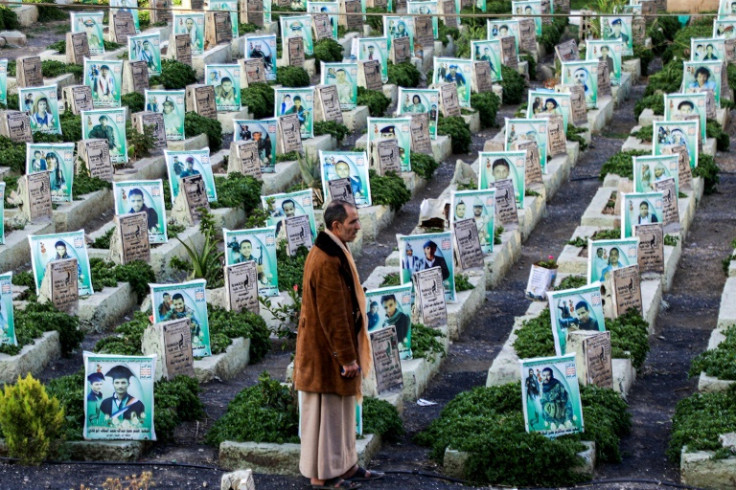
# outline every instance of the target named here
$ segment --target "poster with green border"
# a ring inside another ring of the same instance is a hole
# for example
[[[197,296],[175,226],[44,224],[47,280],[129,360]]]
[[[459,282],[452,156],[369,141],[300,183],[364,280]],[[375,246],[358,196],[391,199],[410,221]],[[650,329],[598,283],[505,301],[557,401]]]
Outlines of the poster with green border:
[[[562,62],[562,84],[578,85],[583,88],[587,109],[593,109],[597,108],[598,94],[598,61],[597,60],[585,61]]]
[[[513,151],[513,146],[526,141],[535,141],[538,147],[540,156],[540,162],[543,173],[547,173],[548,145],[548,123],[547,119],[505,118],[505,151]]]
[[[112,109],[98,109],[87,111],[82,111],[82,134],[85,139],[89,139],[98,138],[107,140],[111,162],[114,164],[123,164],[128,162],[127,147],[126,122],[126,109],[122,108],[114,108]]]
[[[633,169],[634,192],[645,192],[656,191],[656,182],[670,178],[674,178],[675,184],[675,192],[679,194],[679,160],[678,155],[659,155],[655,156],[633,156]]]
[[[485,255],[493,252],[495,232],[495,189],[487,189],[485,190],[474,190],[452,191],[451,210],[452,222],[461,221],[471,217],[475,220],[481,249]]]
[[[491,82],[498,82],[502,81],[502,70],[501,41],[498,39],[490,39],[488,40],[475,40],[471,41],[471,59],[473,62],[478,61],[487,61],[490,65]]]
[[[191,54],[195,56],[202,55],[204,51],[204,22],[205,16],[204,12],[191,12],[186,14],[178,13],[173,13],[173,30],[174,34],[188,34],[190,38],[191,50]]]
[[[48,172],[50,177],[51,197],[53,202],[71,202],[75,167],[75,160],[74,155],[75,143],[26,143],[26,174],[41,172]]]
[[[266,72],[266,79],[269,81],[275,81],[277,72],[277,43],[275,33],[270,35],[252,36],[246,36],[245,43],[245,59],[252,59],[259,58],[263,60]]]
[[[632,22],[633,16],[627,15],[619,16],[600,16],[600,37],[604,40],[613,40],[623,42],[623,56],[633,56],[633,47]]]
[[[251,261],[255,261],[257,267],[258,287],[258,294],[262,297],[269,297],[278,296],[279,292],[278,282],[277,249],[275,226],[241,230],[230,230],[223,228],[223,234],[225,246],[225,265],[231,265]]]
[[[209,147],[198,150],[184,150],[180,151],[164,150],[171,194],[172,206],[180,192],[180,179],[196,175],[202,175],[205,186],[208,201],[211,202],[217,201],[217,196],[214,176],[211,164]]]
[[[276,157],[277,119],[245,120],[237,119],[233,121],[234,125],[234,132],[233,136],[235,141],[254,141],[258,144],[259,157],[261,160],[261,169],[262,173],[275,173]]]
[[[188,318],[190,322],[193,356],[198,357],[212,356],[206,297],[206,283],[204,279],[175,284],[150,284],[154,323],[159,323],[167,321]]]
[[[5,244],[5,234],[4,217],[5,195],[6,183],[0,180],[0,245]]]
[[[209,0],[208,10],[213,11],[230,11],[230,16],[232,28],[232,39],[237,39],[239,36],[239,21],[238,17],[239,11],[238,0]]]
[[[282,40],[282,46],[288,46],[287,38],[292,37],[301,37],[304,42],[304,54],[308,56],[314,54],[314,46],[312,28],[312,15],[304,15],[300,16],[282,16],[279,18],[280,24],[280,29]]]
[[[605,322],[602,303],[601,284],[597,282],[578,288],[547,292],[549,307],[551,314],[553,334],[556,354],[561,355],[567,354],[566,347],[567,332],[575,330],[598,331],[605,331]]]
[[[622,238],[634,237],[634,227],[641,224],[664,223],[663,218],[663,192],[644,192],[642,193],[626,193],[622,194],[623,203],[621,207]]]
[[[128,37],[128,59],[131,61],[143,61],[147,63],[149,77],[154,76],[160,76],[162,68],[161,63],[160,32],[149,34],[144,34]]]
[[[440,84],[455,82],[456,84],[459,103],[461,107],[470,108],[471,83],[473,68],[472,61],[468,59],[438,57],[434,57],[433,85],[438,88]]]
[[[30,117],[31,131],[52,134],[61,134],[61,129],[59,113],[59,103],[57,93],[57,84],[47,86],[37,87],[18,88],[19,110],[28,112]]]
[[[89,259],[85,242],[85,233],[83,229],[77,231],[44,235],[29,235],[29,240],[33,272],[37,291],[41,291],[41,284],[45,275],[47,262],[73,258],[77,260],[78,274],[78,291],[80,296],[88,296],[94,293],[91,281],[91,277]]]
[[[446,301],[455,301],[455,290],[453,240],[452,232],[446,232],[411,235],[397,235],[398,246],[401,259],[401,284],[411,284],[414,273],[439,266],[441,270]]]
[[[516,48],[517,60],[519,55],[520,39],[520,28],[518,20],[506,19],[501,20],[488,20],[487,25],[487,39],[497,39],[500,41],[501,38],[509,36],[514,36],[516,43]]]
[[[133,18],[136,33],[141,33],[140,25],[138,4],[138,0],[109,0],[110,10],[110,16],[114,15],[119,11],[126,11],[130,12]]]
[[[323,192],[325,203],[329,203],[332,199],[329,189],[328,181],[345,178],[349,179],[352,193],[357,207],[368,207],[372,205],[371,192],[369,178],[369,164],[366,152],[330,151],[319,150],[319,155]]]
[[[653,155],[659,155],[664,154],[664,148],[680,145],[685,146],[689,156],[691,169],[696,168],[698,163],[698,140],[700,133],[698,120],[687,120],[683,121],[653,121]]]
[[[700,122],[699,126],[702,142],[705,143],[707,138],[707,111],[706,109],[708,94],[702,92],[698,93],[688,93],[664,94],[664,120],[670,121],[683,120],[690,120],[697,115]]]
[[[90,55],[101,55],[105,53],[104,42],[104,12],[100,11],[91,12],[85,11],[80,12],[70,12],[71,28],[71,33],[86,32],[90,51]]]
[[[241,92],[240,65],[236,64],[209,64],[205,66],[205,83],[214,87],[216,107],[218,112],[232,112],[241,110]]]
[[[84,84],[91,88],[93,104],[94,109],[111,108],[116,108],[121,106],[121,98],[123,60],[92,60],[85,57],[84,64]]]
[[[563,118],[563,128],[567,128],[570,117],[570,94],[557,92],[547,89],[528,90],[527,118],[544,117],[550,115],[561,115]]]
[[[150,244],[166,243],[168,241],[167,234],[167,222],[162,179],[156,180],[126,181],[113,182],[113,195],[116,215],[132,214],[140,212],[146,212],[148,221],[149,240]]]
[[[706,89],[713,91],[717,109],[721,107],[720,103],[722,90],[722,71],[725,65],[723,61],[712,61],[690,62],[687,61],[683,63],[683,73],[682,88],[683,92],[688,93],[699,92]]]
[[[267,224],[274,227],[277,240],[286,240],[285,227],[285,221],[287,218],[307,215],[308,217],[313,240],[317,237],[317,229],[314,211],[312,189],[306,189],[298,191],[273,194],[266,196],[261,196],[261,202],[268,215]]]
[[[412,297],[412,284],[406,284],[401,286],[392,286],[367,290],[365,294],[368,326],[368,333],[395,325],[397,333],[400,360],[412,359],[411,341],[412,333],[411,319],[413,302]]]
[[[480,152],[478,159],[479,190],[491,189],[496,180],[512,179],[515,191],[515,197],[518,209],[524,209],[526,149],[522,151]]]
[[[388,81],[388,39],[385,37],[373,37],[369,38],[353,38],[352,51],[351,55],[355,57],[358,61],[365,61],[378,60],[381,64],[381,76],[384,83]]]
[[[396,15],[394,16],[387,16],[383,17],[383,35],[388,39],[388,49],[390,50],[392,40],[401,37],[409,37],[410,52],[414,54],[414,21],[412,16],[402,16]]]
[[[397,111],[399,115],[425,113],[429,114],[429,133],[432,140],[436,139],[437,135],[437,127],[439,115],[439,89],[417,89],[398,87],[398,96]]]
[[[605,240],[588,240],[588,248],[587,273],[588,283],[593,283],[598,281],[603,282],[606,280],[612,271],[626,266],[638,264],[638,253],[639,239],[635,237],[634,238]]]
[[[333,39],[338,40],[338,26],[340,9],[338,1],[311,1],[307,0],[306,5],[307,12],[312,13],[324,13],[328,14],[329,19],[332,29]]]
[[[145,92],[145,105],[146,111],[153,112],[157,112],[163,114],[164,127],[167,141],[181,141],[185,140],[185,90],[151,90],[147,89]]]
[[[605,61],[609,69],[610,81],[612,86],[616,86],[620,84],[622,70],[623,42],[610,40],[586,40],[586,60],[590,60]]]
[[[401,172],[411,172],[411,166],[410,156],[411,150],[411,117],[376,118],[372,117],[368,117],[367,124],[367,137],[368,149],[372,150],[374,144],[383,139],[395,139],[398,141],[401,163]]]
[[[274,90],[275,94],[275,103],[274,105],[275,117],[291,114],[296,114],[299,121],[301,137],[303,140],[313,138],[314,110],[314,86],[303,88],[277,88]]]
[[[8,272],[0,275],[0,345],[18,345],[16,337],[14,321],[13,293],[12,288],[12,272]],[[4,187],[4,183],[0,183],[0,197],[2,197]],[[0,240],[2,237],[2,229],[0,229]],[[2,217],[2,211],[0,211],[0,219]],[[2,209],[2,204],[0,204],[0,210]]]
[[[526,0],[522,1],[511,1],[513,15],[519,15],[529,16],[534,15],[537,17],[532,17],[535,24],[535,36],[542,36],[542,20],[541,16],[542,12],[542,4],[541,0]],[[550,5],[554,2],[550,1]]]
[[[321,62],[321,85],[335,85],[337,89],[340,108],[343,112],[355,109],[357,105],[357,90],[358,68],[357,63],[329,63]]]

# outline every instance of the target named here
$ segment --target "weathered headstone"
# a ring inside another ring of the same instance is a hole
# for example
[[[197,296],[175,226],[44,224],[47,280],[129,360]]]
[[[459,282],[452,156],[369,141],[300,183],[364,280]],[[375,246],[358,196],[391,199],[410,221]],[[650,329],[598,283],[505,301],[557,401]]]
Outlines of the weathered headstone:
[[[570,110],[572,123],[577,126],[587,123],[587,107],[585,97],[584,88],[578,84],[573,85],[567,84],[565,85],[557,85],[555,90],[561,93],[570,93]]]
[[[41,219],[50,219],[52,215],[52,205],[49,173],[45,172],[40,172],[22,176],[18,181],[18,192],[22,201],[21,208],[21,213],[27,220],[32,222]]]
[[[441,269],[440,266],[415,272],[414,276],[416,296],[422,322],[425,326],[432,327],[438,327],[447,324],[447,307],[445,297],[445,293]]]
[[[151,9],[150,12],[150,18],[151,24],[157,24],[161,23],[168,24],[172,22],[172,13],[170,0],[150,0]]]
[[[456,14],[455,0],[440,0],[440,11],[444,16],[443,20],[446,26],[453,28],[458,28],[458,17],[454,14]]]
[[[214,85],[196,84],[186,86],[186,97],[185,95],[186,110],[190,112],[194,112],[202,116],[212,119],[217,118],[217,113],[214,89]]]
[[[254,83],[267,83],[266,72],[265,65],[262,58],[252,58],[250,59],[243,59],[238,61],[241,69],[241,80],[244,84],[243,89]]]
[[[205,49],[210,49],[217,45],[232,41],[232,23],[230,13],[226,11],[207,11],[205,14]]]
[[[536,31],[536,27],[534,19],[530,18],[519,19],[519,49],[523,51],[537,51]]]
[[[440,94],[440,105],[442,113],[444,117],[460,116],[461,112],[457,92],[457,86],[455,82],[444,83],[439,86]]]
[[[378,60],[372,60],[368,61],[358,61],[358,86],[366,88],[368,90],[381,91],[383,84],[381,76],[381,62]]]
[[[90,56],[89,41],[86,32],[76,32],[78,33],[67,32],[66,37],[66,59],[68,64],[83,64],[85,57],[89,58]]]
[[[655,273],[664,273],[664,260],[663,227],[662,223],[652,223],[650,224],[634,225],[634,230],[635,236],[639,237],[638,264],[642,274],[650,272]]]
[[[418,113],[411,115],[410,131],[411,139],[411,151],[414,152],[432,155],[431,139],[429,131],[429,113]]]
[[[692,190],[692,179],[693,179],[689,156],[686,145],[675,145],[663,148],[663,153],[668,154],[674,154],[678,155],[678,180],[679,188],[683,190]]]
[[[467,270],[473,268],[482,268],[484,265],[484,260],[479,238],[476,220],[473,218],[453,222],[453,229],[456,245],[456,254],[460,265],[463,270]]]
[[[285,230],[287,238],[287,246],[288,254],[291,256],[295,255],[300,247],[312,248],[313,240],[309,218],[307,215],[300,215],[287,218],[284,221]]]
[[[204,208],[207,212],[210,209],[203,176],[199,174],[191,176],[180,178],[180,191],[174,202],[172,209],[172,216],[175,220],[180,221],[187,225],[193,225],[199,222],[201,218],[200,208]]]
[[[29,87],[43,86],[43,80],[41,62],[41,58],[38,56],[19,57],[16,61],[16,82],[17,86],[22,88]]]
[[[342,114],[339,103],[339,98],[336,85],[320,85],[315,88],[316,95],[314,108],[315,112],[315,121],[335,121],[342,124],[343,120]]]
[[[361,0],[342,0],[342,10],[346,15],[342,15],[338,17],[338,24],[341,20],[344,22],[340,25],[344,25],[348,31],[353,31],[362,29],[363,21]]]
[[[383,328],[370,332],[370,337],[372,349],[375,373],[376,373],[377,394],[382,394],[394,391],[400,391],[403,387],[403,377],[399,352],[398,339],[395,324],[386,328]]]
[[[666,179],[658,180],[654,182],[655,190],[663,192],[663,221],[662,221],[664,232],[669,233],[674,233],[679,232],[681,227],[679,217],[678,195],[677,194],[674,176]]]
[[[314,34],[314,41],[317,42],[323,39],[333,39],[333,31],[329,15],[326,13],[315,13],[312,17],[312,26]]]
[[[144,134],[146,127],[152,127],[153,135],[154,144],[153,149],[161,151],[160,150],[167,148],[167,144],[165,126],[162,113],[156,112],[145,111],[132,114],[132,125],[139,133]]]
[[[243,141],[231,141],[228,165],[228,174],[235,173],[252,176],[258,180],[262,179],[262,163],[259,156],[257,143],[253,140]]]
[[[612,96],[610,73],[608,65],[605,60],[601,59],[598,64],[597,78],[598,84],[598,94],[599,98],[605,96]]]
[[[190,318],[181,318],[151,325],[144,331],[141,345],[141,349],[144,355],[156,354],[156,364],[155,375],[157,379],[165,378],[172,379],[178,375],[193,377],[195,376],[193,364],[194,359],[193,355]]]
[[[570,14],[570,0],[553,0],[554,10],[555,14]]]
[[[191,39],[190,35],[185,33],[186,34],[174,34],[173,37],[174,59],[180,62],[190,66],[192,65],[192,60]]]
[[[563,155],[567,153],[566,140],[566,128],[563,127],[563,119],[562,115],[553,115],[547,117],[548,121],[548,156],[553,157],[559,155]]]
[[[644,17],[638,16],[634,16],[632,19],[632,36],[633,44],[640,46],[644,45],[646,37],[646,21]]]
[[[432,18],[429,16],[416,16],[414,19],[414,27],[415,31],[414,36],[415,42],[418,42],[424,46],[431,46],[434,42],[434,38],[432,22]]]
[[[516,39],[512,36],[505,36],[500,39],[501,43],[501,53],[502,63],[508,67],[514,69],[514,70],[518,69],[518,62],[516,48]]]
[[[642,300],[640,282],[640,274],[638,264],[612,270],[613,296],[614,313],[615,317],[625,314],[628,310],[632,308],[641,312],[642,308]]]
[[[146,61],[133,61],[125,60],[123,64],[122,91],[123,94],[132,93],[137,93],[144,94],[146,89],[150,89],[148,66]]]
[[[543,183],[543,178],[541,165],[539,148],[536,141],[524,140],[526,141],[520,141],[514,144],[515,150],[526,151],[525,170],[525,188],[529,188],[532,184]]]
[[[302,142],[299,122],[297,113],[277,117],[277,141],[279,149],[279,153],[283,154],[292,152],[293,151],[302,151]]]
[[[264,27],[263,0],[244,0],[240,2],[240,18],[242,19],[242,23],[255,25],[259,27]]]
[[[512,179],[502,179],[494,181],[493,186],[496,190],[495,196],[496,198],[496,216],[501,224],[508,229],[512,229],[512,227],[518,226],[518,216],[515,197],[514,184]]]
[[[492,80],[489,63],[485,61],[477,61],[473,63],[472,80],[472,87],[475,92],[480,93],[488,92],[492,91]]]
[[[91,87],[87,85],[73,85],[62,88],[62,102],[65,111],[68,111],[75,115],[81,114],[81,111],[92,110],[93,106],[92,94]]]
[[[567,345],[568,350],[572,348],[576,353],[577,366],[579,367],[578,378],[585,385],[592,385],[604,388],[613,388],[611,341],[609,331],[602,332],[580,331],[581,330],[568,333],[570,339]]]
[[[399,148],[397,140],[392,138],[393,139],[380,139],[374,146],[374,162],[378,162],[378,173],[381,175],[386,175],[386,173],[392,171],[398,173],[400,172],[401,161]]]
[[[284,58],[285,56],[286,65],[293,66],[303,67],[305,58],[304,47],[304,40],[300,37],[287,37],[287,45],[283,52]]]
[[[148,214],[144,211],[138,213],[119,215],[114,216],[115,228],[110,243],[109,259],[113,262],[119,264],[126,264],[133,261],[139,260],[145,262],[150,262],[150,246],[148,228]]]
[[[131,12],[127,10],[117,10],[112,13],[111,27],[112,41],[121,44],[127,44],[129,36],[134,36],[136,33],[134,20]]]
[[[83,164],[91,177],[95,177],[110,182],[113,180],[113,166],[111,162],[107,140],[101,139],[86,139],[78,142],[77,147],[78,161],[80,165]],[[79,166],[76,172],[80,172]]]
[[[576,61],[579,60],[579,50],[576,39],[571,39],[555,46],[555,53],[557,58],[562,62]]]
[[[76,258],[53,260],[46,264],[44,277],[39,292],[39,302],[43,303],[50,300],[56,308],[71,315],[76,315],[78,304],[79,295],[78,282],[78,263]]]
[[[725,60],[729,63],[736,63],[736,38],[730,38],[725,40],[724,46],[725,56]]]
[[[343,178],[333,179],[328,181],[328,189],[331,199],[332,200],[339,199],[355,205],[355,197],[352,190],[352,186],[349,178]]]
[[[592,10],[583,9],[580,12],[581,17],[580,18],[579,39],[588,39],[595,38],[595,28],[594,23],[597,19],[597,13]]]
[[[400,37],[392,40],[390,49],[389,54],[389,58],[392,63],[397,64],[409,60],[411,56],[410,43],[408,37]]]
[[[232,264],[225,267],[225,278],[226,306],[228,310],[240,312],[244,310],[259,314],[258,283],[257,276],[258,274],[256,261],[249,261],[236,264]]]

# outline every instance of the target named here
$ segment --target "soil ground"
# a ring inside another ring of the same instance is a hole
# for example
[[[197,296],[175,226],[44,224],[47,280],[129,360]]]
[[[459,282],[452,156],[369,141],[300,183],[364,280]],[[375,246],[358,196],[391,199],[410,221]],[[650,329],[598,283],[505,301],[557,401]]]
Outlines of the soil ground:
[[[695,391],[695,381],[686,377],[691,358],[704,350],[710,331],[715,325],[724,278],[720,260],[730,253],[730,242],[736,235],[732,199],[736,186],[736,162],[733,153],[719,154],[717,160],[723,170],[718,193],[704,197],[683,248],[683,253],[672,289],[664,297],[654,336],[650,337],[651,351],[629,397],[634,430],[621,443],[623,462],[599,467],[591,488],[660,488],[656,481],[679,482],[679,470],[663,456],[668,443],[671,416],[677,401]],[[531,263],[548,255],[558,256],[601,182],[596,178],[604,161],[620,150],[624,135],[634,126],[633,105],[643,94],[644,84],[635,87],[629,100],[614,112],[614,119],[602,135],[597,136],[557,195],[547,205],[547,213],[522,248],[522,256],[499,287],[486,293],[486,301],[457,342],[453,343],[441,371],[422,397],[438,404],[428,407],[406,404],[403,417],[407,434],[397,443],[384,445],[370,467],[387,472],[387,477],[369,488],[441,489],[459,487],[458,483],[442,478],[437,464],[429,459],[427,449],[412,444],[412,437],[436,418],[444,405],[460,392],[485,384],[487,370],[509,334],[514,317],[525,313],[529,302],[522,296]],[[203,422],[181,425],[172,444],[158,446],[136,464],[60,463],[31,468],[0,462],[0,487],[64,489],[87,487],[100,488],[107,477],[123,477],[151,470],[157,488],[218,488],[222,470],[218,469],[216,450],[202,443],[203,436],[213,421],[222,415],[229,400],[243,388],[253,385],[263,370],[282,380],[294,347],[290,341],[279,341],[262,362],[248,367],[238,378],[224,382],[214,381],[202,387],[207,417]],[[432,182],[398,213],[391,228],[382,232],[375,243],[365,245],[358,264],[361,277],[366,277],[396,247],[395,233],[409,233],[417,223],[420,201],[437,195],[449,184],[457,158],[471,163],[486,140],[495,134],[496,128],[473,135],[472,154],[454,155],[442,164]],[[27,49],[0,49],[0,56],[11,58],[39,51],[63,36],[62,28],[53,23],[51,28],[32,28]],[[82,364],[81,350],[91,348],[103,334],[88,335],[81,348],[72,358],[54,362],[43,376],[44,380],[77,371]],[[256,474],[256,488],[280,489],[307,488],[305,479]],[[517,107],[502,107],[497,120],[511,116]]]

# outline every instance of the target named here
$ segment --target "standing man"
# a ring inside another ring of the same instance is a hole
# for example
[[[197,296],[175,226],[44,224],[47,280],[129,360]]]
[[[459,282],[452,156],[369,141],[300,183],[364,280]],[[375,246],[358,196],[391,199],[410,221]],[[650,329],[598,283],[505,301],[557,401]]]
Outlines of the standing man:
[[[361,227],[356,207],[344,201],[333,200],[324,211],[325,231],[319,233],[304,265],[303,297],[294,365],[294,383],[301,396],[301,451],[300,472],[310,480],[312,488],[359,488],[358,480],[373,480],[383,477],[381,473],[359,467],[355,444],[356,432],[355,400],[361,398],[361,378],[370,374],[372,358],[366,318],[366,301],[355,263],[346,245],[354,240]]]

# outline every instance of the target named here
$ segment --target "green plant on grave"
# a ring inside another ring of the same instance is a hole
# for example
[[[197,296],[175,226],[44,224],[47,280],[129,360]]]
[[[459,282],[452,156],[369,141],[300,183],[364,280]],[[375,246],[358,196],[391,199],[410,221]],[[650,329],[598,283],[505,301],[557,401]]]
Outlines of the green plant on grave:
[[[110,249],[110,243],[112,235],[115,231],[115,228],[111,228],[106,231],[103,235],[94,240],[94,241],[91,245],[92,248],[101,249]]]
[[[701,177],[704,182],[704,194],[710,194],[716,192],[717,186],[720,181],[720,177],[719,174],[720,170],[712,156],[701,153],[698,156],[698,166],[692,170],[693,177]]]
[[[211,203],[211,208],[215,209],[220,208],[241,208],[247,216],[255,209],[260,207],[260,198],[263,182],[253,177],[237,173],[231,173],[224,177],[219,176],[215,177],[215,183],[218,199],[216,202]]]
[[[368,107],[369,113],[371,117],[383,117],[391,103],[391,99],[387,97],[384,93],[380,91],[368,90],[363,87],[358,87],[357,98],[357,105]]]
[[[84,406],[86,394],[85,391],[87,384],[82,368],[77,373],[50,379],[45,386],[48,395],[58,400],[60,405],[64,412],[64,421],[60,438],[67,441],[82,440],[82,430],[84,423]],[[63,453],[63,448],[60,449],[59,453]]]
[[[315,64],[316,70],[319,71],[322,62],[328,63],[333,62],[341,62],[343,59],[343,46],[335,40],[330,38],[324,38],[314,44],[313,53],[314,51]]]
[[[472,93],[470,102],[471,107],[479,113],[481,125],[484,128],[488,128],[497,126],[496,117],[497,112],[501,104],[500,98],[494,92],[487,92],[483,93]]]
[[[200,208],[200,217],[199,231],[205,239],[201,247],[197,247],[192,241],[188,244],[179,238],[176,238],[185,248],[189,261],[174,260],[178,257],[172,257],[171,266],[178,269],[188,271],[188,280],[197,279],[206,279],[208,288],[221,287],[224,283],[223,260],[224,252],[218,250],[220,240],[216,237],[214,216],[204,208]]]
[[[273,111],[275,94],[273,88],[269,85],[265,83],[253,83],[246,88],[241,90],[241,103],[248,108],[249,112],[253,114],[255,119],[260,119],[273,116]],[[284,68],[279,68],[279,72],[283,69]]]
[[[335,121],[318,121],[314,123],[314,135],[317,136],[328,134],[335,137],[339,144],[344,138],[344,137],[350,133],[350,129],[345,125]]]
[[[440,117],[437,126],[437,134],[442,135],[446,135],[451,138],[452,146],[452,152],[455,154],[464,154],[469,152],[472,139],[472,136],[469,127],[463,118],[458,115],[453,117]]]
[[[456,56],[460,58],[471,58],[471,41],[476,40],[485,40],[487,35],[486,19],[479,17],[477,20],[482,22],[476,26],[469,26],[459,37],[455,43],[455,48]]]
[[[58,331],[61,345],[61,353],[63,357],[69,357],[74,349],[76,349],[84,338],[84,334],[79,328],[79,318],[60,311],[50,302],[43,303],[29,302],[23,310],[16,310],[15,319],[15,327],[17,331],[24,330],[39,332],[45,332],[54,330]],[[36,335],[32,338],[37,338],[41,335]]]
[[[534,57],[534,56],[529,53],[523,53],[520,57],[521,61],[525,61],[527,62],[529,78],[532,82],[537,80],[537,62]]]
[[[720,151],[725,152],[729,151],[730,145],[730,138],[728,133],[724,132],[720,124],[716,120],[708,119],[706,126],[706,134],[707,138],[715,138],[717,145],[717,150]]]
[[[664,237],[663,242],[665,246],[670,246],[674,247],[678,244],[680,237],[676,235],[666,234]]]
[[[647,155],[649,152],[638,150],[628,150],[630,151],[620,152],[615,154],[604,163],[601,169],[599,179],[603,180],[609,173],[617,175],[623,178],[633,179],[633,157],[638,156]]]
[[[171,90],[184,89],[188,85],[197,83],[196,72],[191,66],[176,60],[170,59],[161,59],[161,70],[160,81],[166,90]]]
[[[310,84],[310,79],[306,70],[303,67],[289,66],[279,67],[277,73],[276,84],[291,88],[308,87]]]
[[[503,90],[503,103],[507,105],[514,105],[522,103],[526,84],[524,77],[520,74],[516,70],[505,65],[502,65],[502,79],[501,83]]]
[[[421,75],[418,69],[410,62],[406,61],[396,64],[389,61],[388,64],[388,83],[398,85],[396,86],[407,88],[415,88],[419,86]]]
[[[400,285],[400,280],[399,273],[388,273],[383,279],[379,287],[397,286]]]
[[[636,102],[634,110],[634,116],[637,121],[644,109],[648,108],[652,109],[655,115],[664,115],[664,94],[655,94],[653,95],[645,96]]]
[[[648,71],[649,64],[653,61],[655,55],[653,51],[641,45],[634,45],[633,52],[633,56],[627,56],[622,58],[622,61],[627,61],[630,59],[640,59],[640,70],[642,76],[646,76],[649,74]]]
[[[54,78],[67,73],[71,73],[78,78],[81,78],[83,74],[83,68],[81,65],[69,64],[54,60],[42,60],[41,65],[42,73],[45,78]]]
[[[417,175],[427,180],[430,180],[439,166],[439,164],[432,155],[428,155],[416,152],[410,152],[410,158],[411,170]]]
[[[689,26],[679,29],[671,43],[667,47],[662,55],[662,63],[665,65],[675,58],[679,59],[690,60],[691,38],[705,38],[710,37],[713,31],[712,25],[689,25]]]
[[[657,17],[648,25],[646,35],[652,39],[652,51],[657,55],[662,55],[670,42],[674,40],[677,34],[682,28],[676,16],[664,16],[662,17]]]
[[[391,442],[397,442],[404,433],[403,422],[395,406],[385,400],[372,397],[364,397],[362,407],[362,414],[364,422],[363,427],[363,434],[375,434],[379,435],[384,439]]]
[[[549,308],[545,308],[537,317],[524,321],[521,328],[516,332],[517,336],[513,346],[518,356],[522,359],[548,355],[554,355],[555,350],[554,345],[554,339],[551,327],[551,320]]]
[[[373,31],[383,32],[383,16],[375,15],[376,16],[368,15],[366,18],[366,24],[370,26]],[[366,13],[388,13],[388,10],[386,8],[376,7],[366,7]]]
[[[50,397],[41,383],[28,373],[24,379],[19,376],[15,385],[6,384],[0,403],[0,423],[8,448],[9,455],[14,458],[19,458],[21,463],[25,465],[37,465],[44,461],[52,451],[61,433],[62,425],[64,421],[64,412],[57,399]]]
[[[201,390],[198,382],[195,378],[180,375],[170,380],[160,380],[154,384],[154,397],[156,405],[155,429],[158,440],[162,442],[173,441],[175,429],[181,422],[199,420],[204,416],[204,406],[199,395]]]
[[[723,334],[726,338],[714,349],[709,349],[695,357],[692,361],[688,376],[698,376],[701,372],[709,376],[724,380],[736,380],[736,325],[732,325],[724,330]]]
[[[215,350],[213,346],[213,354],[224,352],[226,347],[232,343],[232,339],[242,338],[250,339],[250,364],[259,362],[271,350],[270,333],[265,321],[260,315],[244,310],[240,312],[227,310],[219,306],[208,305],[208,320],[211,333],[224,337],[226,341],[224,346]]]
[[[578,275],[572,275],[566,277],[561,281],[559,285],[554,288],[554,290],[558,291],[562,290],[579,288],[583,286],[587,285],[587,281],[586,277]]]
[[[471,282],[470,284],[469,278],[467,274],[461,274],[459,273],[454,275],[455,287],[456,292],[460,292],[475,289],[475,287]]]
[[[14,30],[20,28],[20,24],[16,12],[7,7],[3,6],[0,9],[0,30]]]
[[[135,113],[143,111],[145,107],[145,99],[144,94],[137,92],[130,92],[132,93],[125,94],[121,96],[121,105],[128,107],[130,114]]]
[[[586,128],[580,128],[576,127],[571,124],[568,124],[566,133],[566,137],[567,141],[578,142],[580,151],[584,151],[588,148],[588,144],[585,139],[581,134],[586,132]]]
[[[429,362],[433,362],[438,357],[445,357],[445,352],[444,345],[439,339],[446,337],[440,330],[427,327],[421,324],[412,324],[412,335],[411,343],[412,353],[414,358],[424,358]]]
[[[195,112],[186,112],[184,124],[185,128],[185,134],[192,135],[207,134],[208,146],[212,153],[219,151],[222,146],[222,124],[216,119],[211,119],[200,115]]]
[[[21,175],[25,173],[25,143],[16,143],[4,136],[0,136],[0,152],[3,156],[1,165],[10,167],[12,172]]]
[[[251,33],[256,32],[259,28],[257,25],[248,23],[248,24],[239,23],[238,34],[241,36]]]
[[[631,133],[631,137],[632,136],[644,142],[651,143],[653,138],[653,125],[643,126],[637,131]]]
[[[114,331],[114,335],[108,336],[98,340],[93,349],[93,352],[103,354],[128,355],[142,355],[141,348],[142,338],[145,330],[151,324],[148,315],[149,312],[135,311],[132,320],[126,322],[116,327]]]
[[[149,156],[151,151],[155,145],[155,140],[154,135],[155,127],[152,125],[145,125],[143,133],[139,132],[129,121],[126,124],[126,132],[127,152],[130,159],[137,160]]]
[[[638,370],[642,367],[649,349],[648,336],[648,325],[647,321],[643,319],[638,311],[630,310],[614,320],[606,320],[606,329],[611,332],[612,357],[617,358],[631,358],[633,366]]]
[[[448,37],[456,41],[460,36],[460,32],[458,28],[446,26],[442,20],[438,20],[438,40],[442,42],[443,46],[447,46],[449,42]]]
[[[502,243],[502,238],[501,238],[504,231],[504,227],[500,225],[498,225],[494,230],[494,245],[501,245]]]
[[[683,72],[683,63],[682,59],[673,59],[672,61],[663,66],[661,70],[649,77],[647,86],[644,95],[646,96],[658,93],[675,93],[679,91],[682,84]]]
[[[373,204],[390,206],[393,211],[398,211],[405,204],[411,200],[411,194],[402,177],[391,171],[382,176],[377,174],[373,169],[369,169],[369,180],[372,200]]]

